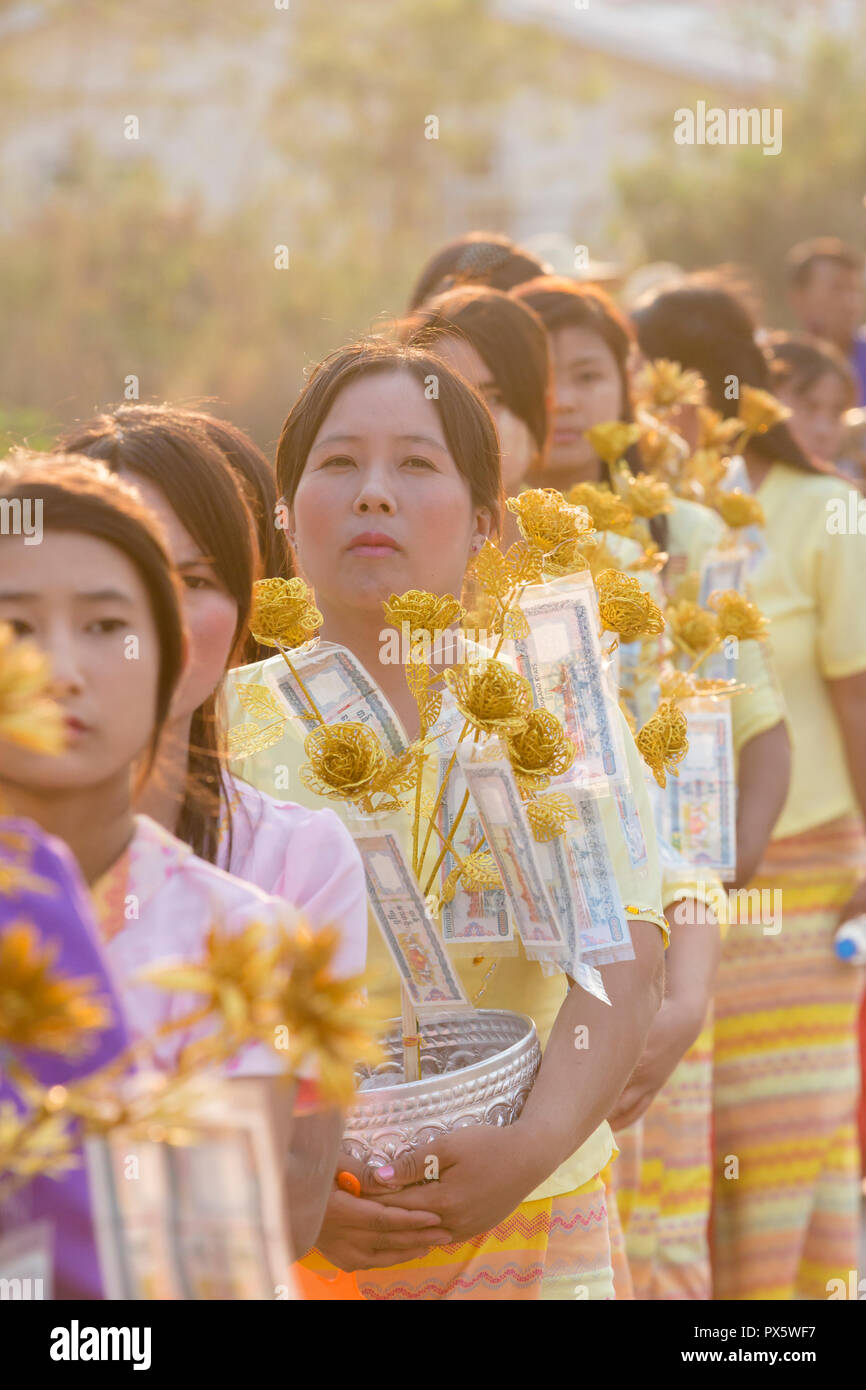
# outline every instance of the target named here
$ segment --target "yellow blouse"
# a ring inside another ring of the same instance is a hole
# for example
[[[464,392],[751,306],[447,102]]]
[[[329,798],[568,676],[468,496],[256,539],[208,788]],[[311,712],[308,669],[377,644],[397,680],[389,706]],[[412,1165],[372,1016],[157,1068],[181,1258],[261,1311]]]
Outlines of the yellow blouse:
[[[457,956],[453,961],[469,1000],[481,1007],[510,1010],[529,1015],[535,1022],[541,1044],[545,1044],[568,990],[564,974],[544,975],[540,963],[527,960],[519,943],[516,955]],[[631,781],[649,853],[649,862],[640,872],[633,869],[618,824],[606,835],[623,902],[641,906],[641,919],[655,921],[667,938],[668,929],[661,907],[661,878],[655,837],[641,760],[623,719],[623,732]],[[233,772],[262,791],[294,799],[314,808],[326,803],[305,787],[297,771],[306,760],[301,733],[292,721],[282,739],[272,748],[232,763]],[[526,1201],[572,1191],[593,1178],[605,1165],[616,1150],[611,1129],[604,1121],[571,1158],[562,1164]],[[391,1017],[400,1013],[399,978],[372,911],[368,916],[368,968],[384,983],[378,993]],[[265,670],[283,667],[281,655],[228,672],[224,689],[228,727],[248,720],[234,692],[235,683],[262,683]],[[611,797],[601,803],[603,817],[616,815]],[[346,802],[331,801],[327,804],[345,819]],[[431,841],[429,866],[435,862],[434,846]]]
[[[850,527],[849,498],[857,491],[836,478],[775,464],[756,493],[764,509],[769,552],[751,579],[756,602],[770,619],[774,664],[788,710],[792,741],[792,776],[788,799],[774,831],[774,839],[796,834],[858,810],[841,733],[825,682],[866,671],[866,606],[863,591],[866,580],[866,536]],[[837,534],[836,509],[849,520],[845,530]]]

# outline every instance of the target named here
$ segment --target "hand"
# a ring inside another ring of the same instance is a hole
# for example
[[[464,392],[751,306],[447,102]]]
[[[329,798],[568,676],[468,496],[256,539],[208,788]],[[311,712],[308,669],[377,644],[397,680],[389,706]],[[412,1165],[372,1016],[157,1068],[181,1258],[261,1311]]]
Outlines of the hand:
[[[665,1000],[651,1025],[643,1053],[608,1119],[614,1131],[623,1129],[640,1119],[682,1058],[699,1035],[703,1022],[703,1016],[696,1018],[693,1010],[686,1010],[669,1000]]]
[[[364,1191],[378,1194],[374,1204],[392,1211],[395,1207],[436,1212],[456,1243],[490,1230],[512,1213],[545,1176],[537,1169],[525,1136],[517,1124],[509,1126],[472,1125],[444,1135],[434,1142],[412,1150],[367,1181]]]
[[[324,1219],[315,1247],[337,1268],[349,1272],[371,1268],[388,1267],[425,1256],[434,1246],[452,1243],[453,1236],[443,1226],[438,1215],[427,1209],[406,1210],[396,1206],[389,1207],[334,1189],[328,1201]]]

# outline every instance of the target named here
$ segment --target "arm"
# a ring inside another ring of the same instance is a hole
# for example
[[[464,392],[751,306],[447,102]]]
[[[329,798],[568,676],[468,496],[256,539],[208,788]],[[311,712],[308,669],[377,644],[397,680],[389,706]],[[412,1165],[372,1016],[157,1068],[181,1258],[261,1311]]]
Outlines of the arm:
[[[740,887],[749,882],[756,872],[788,794],[791,761],[789,736],[784,722],[780,722],[750,739],[741,748],[738,762],[737,863],[733,887]]]
[[[861,812],[866,819],[866,671],[847,677],[827,682],[828,688],[847,754],[849,772]],[[866,912],[866,879],[858,885],[839,917],[842,922]]]
[[[634,1123],[641,1117],[684,1055],[696,1040],[704,1026],[719,958],[721,942],[717,919],[711,907],[684,897],[666,906],[665,914],[671,926],[671,939],[665,959],[665,996],[661,1007],[652,1022],[644,1052],[608,1120],[615,1129],[622,1129]]]
[[[573,986],[556,1018],[535,1083],[518,1122],[506,1127],[472,1126],[446,1135],[423,1149],[412,1150],[390,1170],[380,1170],[380,1204],[437,1212],[454,1240],[463,1240],[497,1225],[582,1145],[609,1113],[641,1054],[649,1027],[663,997],[664,945],[658,925],[637,919],[631,923],[636,959],[603,967],[603,973],[612,1008]],[[432,1161],[437,1181],[424,1183]],[[588,1046],[577,1046],[578,1036],[587,1038]]]
[[[286,1190],[293,1251],[297,1259],[308,1252],[314,1244],[321,1228],[332,1186],[343,1125],[343,1116],[339,1110],[331,1108],[313,1113],[293,1117],[286,1166]]]

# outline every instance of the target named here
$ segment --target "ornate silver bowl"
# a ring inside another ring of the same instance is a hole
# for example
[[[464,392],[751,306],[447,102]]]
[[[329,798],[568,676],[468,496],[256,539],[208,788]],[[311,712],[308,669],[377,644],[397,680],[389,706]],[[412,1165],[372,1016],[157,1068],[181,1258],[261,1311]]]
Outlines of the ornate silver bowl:
[[[535,1078],[542,1057],[535,1026],[530,1017],[502,1010],[477,1010],[440,1016],[421,1025],[421,1079],[404,1083],[400,1020],[391,1020],[383,1043],[385,1059],[373,1067],[360,1067],[356,1073],[357,1093],[347,1115],[342,1146],[345,1152],[370,1169],[392,1162],[412,1146],[430,1143],[446,1132],[472,1124],[508,1125],[518,1118]]]

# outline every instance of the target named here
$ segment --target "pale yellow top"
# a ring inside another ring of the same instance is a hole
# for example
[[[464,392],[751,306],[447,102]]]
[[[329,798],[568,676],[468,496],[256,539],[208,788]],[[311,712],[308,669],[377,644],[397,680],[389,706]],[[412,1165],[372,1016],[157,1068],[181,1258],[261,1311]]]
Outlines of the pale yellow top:
[[[528,961],[518,943],[518,953],[499,957],[477,1006],[527,1013],[534,1021],[543,1047],[568,990],[564,974],[545,975],[538,962]],[[654,828],[639,755],[623,719],[623,735],[637,807],[649,851],[649,864],[639,873],[632,868],[618,824],[607,837],[623,903],[640,906],[642,919],[655,921],[667,936],[667,924],[661,910],[661,879]],[[305,787],[297,771],[306,760],[300,731],[293,721],[287,724],[285,737],[272,748],[232,763],[232,771],[260,790],[290,798],[310,807],[329,805],[345,820],[347,804],[337,800],[325,802]],[[612,1132],[606,1122],[526,1200],[533,1200],[574,1190],[599,1174],[616,1150]],[[380,993],[391,1016],[400,1013],[399,978],[373,913],[369,913],[368,966],[386,982]],[[233,690],[235,683],[263,683],[265,668],[276,669],[283,664],[279,654],[267,662],[254,663],[229,672],[224,686],[228,727],[248,720]],[[470,1001],[480,992],[494,959],[488,954],[476,964],[477,957],[457,956],[453,962]],[[611,797],[601,803],[602,816],[617,814]],[[436,860],[431,841],[430,869]]]
[[[756,493],[764,509],[769,552],[751,579],[756,602],[771,620],[771,635],[775,666],[788,711],[792,740],[792,776],[788,798],[772,837],[778,840],[858,811],[841,734],[825,682],[866,671],[866,536],[850,526],[860,494],[838,479],[775,464]],[[847,528],[837,534],[839,523]]]

